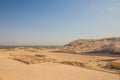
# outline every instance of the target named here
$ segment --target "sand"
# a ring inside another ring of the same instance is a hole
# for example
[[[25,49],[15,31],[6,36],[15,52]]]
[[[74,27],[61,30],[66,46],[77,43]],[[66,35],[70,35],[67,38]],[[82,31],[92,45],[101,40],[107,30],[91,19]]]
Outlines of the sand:
[[[101,59],[106,57],[101,57],[89,56],[76,55],[72,54],[56,53],[52,52],[48,50],[39,50],[35,52],[32,52],[20,50],[13,50],[11,51],[1,51],[0,54],[1,55],[0,60],[0,80],[119,80],[120,78],[120,76],[118,74],[114,74],[101,71],[87,69],[80,67],[73,66],[65,64],[53,63],[46,63],[30,64],[26,64],[12,59],[10,55],[14,55],[12,54],[19,55],[28,54],[29,52],[29,55],[39,54],[43,54],[51,58],[53,58],[57,60],[57,62],[64,61],[70,61],[74,60],[78,61],[83,60],[84,62],[85,58],[87,62],[88,56],[91,60],[91,58],[97,59]],[[109,56],[108,58],[110,58]]]

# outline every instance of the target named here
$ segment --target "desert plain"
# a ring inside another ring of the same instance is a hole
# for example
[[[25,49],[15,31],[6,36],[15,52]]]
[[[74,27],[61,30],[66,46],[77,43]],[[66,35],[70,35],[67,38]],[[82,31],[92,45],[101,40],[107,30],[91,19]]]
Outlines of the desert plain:
[[[112,61],[118,61],[118,65],[119,63],[120,56],[118,55],[112,55],[108,54],[104,55],[91,55],[75,54],[60,52],[59,49],[55,48],[54,49],[44,48],[37,48],[39,49],[34,48],[30,48],[18,47],[19,48],[4,49],[0,49],[0,80],[120,80],[120,69],[118,68],[114,68],[109,65]]]

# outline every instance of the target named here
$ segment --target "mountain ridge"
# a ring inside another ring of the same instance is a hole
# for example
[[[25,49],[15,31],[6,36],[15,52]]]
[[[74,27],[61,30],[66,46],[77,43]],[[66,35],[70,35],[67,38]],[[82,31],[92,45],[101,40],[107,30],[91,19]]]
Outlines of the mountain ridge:
[[[120,37],[110,37],[112,38],[108,38],[96,39],[79,39],[71,42],[61,47],[62,51],[66,52],[77,53],[83,53],[94,52],[98,52],[113,53],[120,53]]]

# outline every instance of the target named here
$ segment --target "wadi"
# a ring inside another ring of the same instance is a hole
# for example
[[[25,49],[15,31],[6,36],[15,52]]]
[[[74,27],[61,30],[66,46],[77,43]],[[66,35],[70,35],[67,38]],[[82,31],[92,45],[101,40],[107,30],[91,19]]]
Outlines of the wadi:
[[[120,38],[116,37],[114,38],[92,39],[82,39],[76,40],[65,45],[59,47],[53,48],[39,48],[25,47],[21,46],[13,48],[1,48],[0,51],[0,80],[119,80],[120,78]]]

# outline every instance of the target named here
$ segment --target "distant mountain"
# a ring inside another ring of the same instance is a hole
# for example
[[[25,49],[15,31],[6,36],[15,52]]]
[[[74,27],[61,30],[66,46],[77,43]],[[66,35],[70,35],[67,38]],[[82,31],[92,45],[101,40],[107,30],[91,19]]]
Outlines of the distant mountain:
[[[91,53],[95,52],[99,52],[110,53],[120,53],[120,37],[112,37],[114,38],[110,38],[96,39],[81,39],[71,42],[70,43],[65,45],[61,47],[62,51],[66,52],[75,53],[88,53],[93,52]]]

